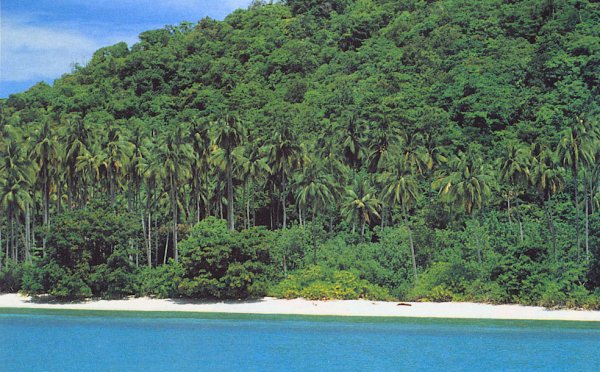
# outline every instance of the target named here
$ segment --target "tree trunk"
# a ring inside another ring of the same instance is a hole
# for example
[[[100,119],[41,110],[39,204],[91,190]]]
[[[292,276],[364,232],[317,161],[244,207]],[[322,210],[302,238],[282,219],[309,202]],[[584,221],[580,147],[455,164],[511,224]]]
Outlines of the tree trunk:
[[[167,254],[169,238],[169,234],[168,232],[165,241],[165,246],[163,258],[163,265],[165,265],[167,261]]]
[[[29,262],[31,258],[30,256],[31,254],[31,226],[30,209],[29,202],[26,202],[25,228],[25,261]]]
[[[557,244],[556,233],[554,227],[553,221],[552,214],[549,207],[546,204],[545,208],[548,221],[548,228],[552,236],[553,251],[555,262],[557,262]]]
[[[585,201],[585,246],[586,260],[589,259],[589,202],[587,190],[586,189],[584,201]]]
[[[509,191],[507,194],[507,213],[508,217],[509,225],[511,228],[512,231],[512,225],[511,208],[511,194]]]
[[[44,257],[46,250],[47,239],[46,235],[49,227],[49,195],[50,191],[49,189],[48,174],[48,170],[46,165],[44,168],[44,176],[45,180],[44,184],[43,201],[44,206],[43,207],[43,229],[42,250]]]
[[[177,238],[178,227],[177,224],[177,216],[178,212],[177,197],[173,176],[170,177],[171,183],[171,187],[172,219],[173,227],[172,225],[173,231],[173,245],[174,259],[177,263],[178,259]]]
[[[522,221],[521,217],[517,212],[517,220],[519,225],[520,241],[522,244],[524,240],[524,234]],[[517,209],[519,209],[519,199],[517,196],[516,201]]]
[[[366,220],[364,218],[361,222],[360,233],[360,240],[363,241],[364,241],[364,233],[366,224]]]
[[[417,267],[416,260],[416,254],[415,250],[413,237],[408,218],[406,210],[404,210],[404,216],[405,222],[409,235],[409,241],[411,252],[412,264],[415,283],[418,279]]]
[[[283,217],[283,229],[286,229],[287,223],[286,201],[287,192],[286,187],[287,186],[285,181],[283,181],[282,184],[282,192],[281,201]]]
[[[578,200],[579,202],[578,187],[578,172],[576,167],[573,175],[574,177],[574,184],[575,189],[574,191],[575,195],[575,199],[576,221],[576,232],[577,246],[578,252],[581,248],[580,235],[580,224],[579,205]]]
[[[228,158],[227,167],[227,203],[228,201],[227,210],[227,215],[228,227],[231,231],[235,230],[234,207],[233,185],[232,176],[232,172],[230,160]]]
[[[311,226],[313,242],[313,264],[316,265],[317,263],[317,258],[316,253],[317,255],[317,250],[316,223],[316,210],[317,208],[316,203],[316,199],[313,203],[312,220],[312,226]]]

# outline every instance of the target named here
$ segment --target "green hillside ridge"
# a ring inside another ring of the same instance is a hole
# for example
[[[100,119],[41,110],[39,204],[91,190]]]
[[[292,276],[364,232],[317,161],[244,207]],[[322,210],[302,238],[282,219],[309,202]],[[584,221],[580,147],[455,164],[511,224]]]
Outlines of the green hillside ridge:
[[[242,298],[270,295],[281,297],[478,301],[592,308],[600,308],[600,81],[600,3],[586,0],[486,0],[480,1],[290,0],[279,3],[254,2],[248,9],[235,11],[223,21],[207,19],[142,33],[136,45],[121,43],[98,50],[86,66],[77,66],[50,86],[42,83],[0,102],[0,290],[52,295],[62,299],[146,295],[163,297]]]

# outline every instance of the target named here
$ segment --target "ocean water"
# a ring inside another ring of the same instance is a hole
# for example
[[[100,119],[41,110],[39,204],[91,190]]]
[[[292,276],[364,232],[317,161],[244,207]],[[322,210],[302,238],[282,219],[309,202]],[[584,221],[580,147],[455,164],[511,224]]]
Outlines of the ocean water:
[[[600,326],[592,323],[508,321],[477,321],[398,319],[334,318],[226,315],[140,314],[79,312],[40,312],[13,314],[0,311],[0,371],[226,371],[413,371],[417,370],[440,371],[502,370],[595,371],[600,370]]]

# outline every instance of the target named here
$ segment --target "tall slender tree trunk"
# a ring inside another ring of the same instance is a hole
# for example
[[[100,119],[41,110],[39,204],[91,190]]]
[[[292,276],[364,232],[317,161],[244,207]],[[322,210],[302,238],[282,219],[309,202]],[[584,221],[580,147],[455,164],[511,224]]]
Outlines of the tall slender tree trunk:
[[[408,218],[407,212],[405,208],[403,208],[405,224],[409,234],[409,241],[411,252],[411,253],[413,272],[415,283],[418,279],[417,267],[416,260],[416,253],[415,249],[413,236],[412,231]]]
[[[228,227],[231,231],[235,230],[234,202],[233,188],[231,160],[228,158],[227,165],[227,205],[227,215]]]
[[[31,258],[31,224],[30,209],[29,202],[26,202],[25,228],[25,261],[29,262]]]
[[[177,220],[178,211],[177,198],[177,194],[173,177],[172,174],[170,178],[171,186],[171,193],[172,213],[173,245],[173,249],[174,259],[177,263],[178,259],[177,235],[178,231]]]
[[[517,219],[519,227],[520,238],[520,242],[523,243],[524,239],[524,235],[522,219],[518,211],[517,213]],[[518,209],[519,211],[519,199],[517,195],[516,200],[517,211]]]
[[[507,213],[509,224],[510,225],[512,231],[512,226],[511,207],[511,194],[510,190],[507,194]]]
[[[282,185],[282,192],[281,201],[283,217],[283,229],[286,229],[287,223],[286,199],[287,195],[287,182],[283,180]]]
[[[575,189],[574,191],[575,195],[575,199],[576,221],[576,232],[577,246],[578,252],[581,248],[580,235],[580,216],[579,205],[578,184],[578,171],[576,167],[573,173],[574,179],[574,184]]]
[[[46,165],[44,168],[44,180],[43,205],[44,203],[43,210],[43,229],[42,248],[43,256],[45,256],[47,240],[47,233],[49,226],[49,194],[48,169]]]
[[[552,214],[549,207],[548,207],[546,202],[545,206],[548,223],[548,228],[550,232],[552,237],[553,253],[555,261],[555,262],[559,261],[557,259],[557,244],[556,233],[554,227],[553,219]]]
[[[163,265],[165,265],[167,261],[167,254],[169,238],[169,234],[167,231],[167,235],[165,241],[165,245],[163,259]]]
[[[585,249],[586,259],[589,259],[589,201],[588,197],[587,186],[585,188],[585,195],[584,199],[585,205]]]

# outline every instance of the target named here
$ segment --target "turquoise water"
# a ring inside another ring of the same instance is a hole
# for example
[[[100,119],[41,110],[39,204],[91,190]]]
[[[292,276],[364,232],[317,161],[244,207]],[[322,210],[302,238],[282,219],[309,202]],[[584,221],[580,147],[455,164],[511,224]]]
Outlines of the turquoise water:
[[[0,371],[91,371],[100,370],[123,371],[207,370],[212,371],[249,370],[264,371],[289,370],[367,370],[371,371],[424,370],[562,370],[592,371],[600,368],[600,326],[590,323],[522,322],[395,319],[363,319],[262,316],[179,315],[187,318],[170,317],[166,314],[140,317],[116,313],[101,317],[96,313],[35,313],[8,314],[0,312]]]

